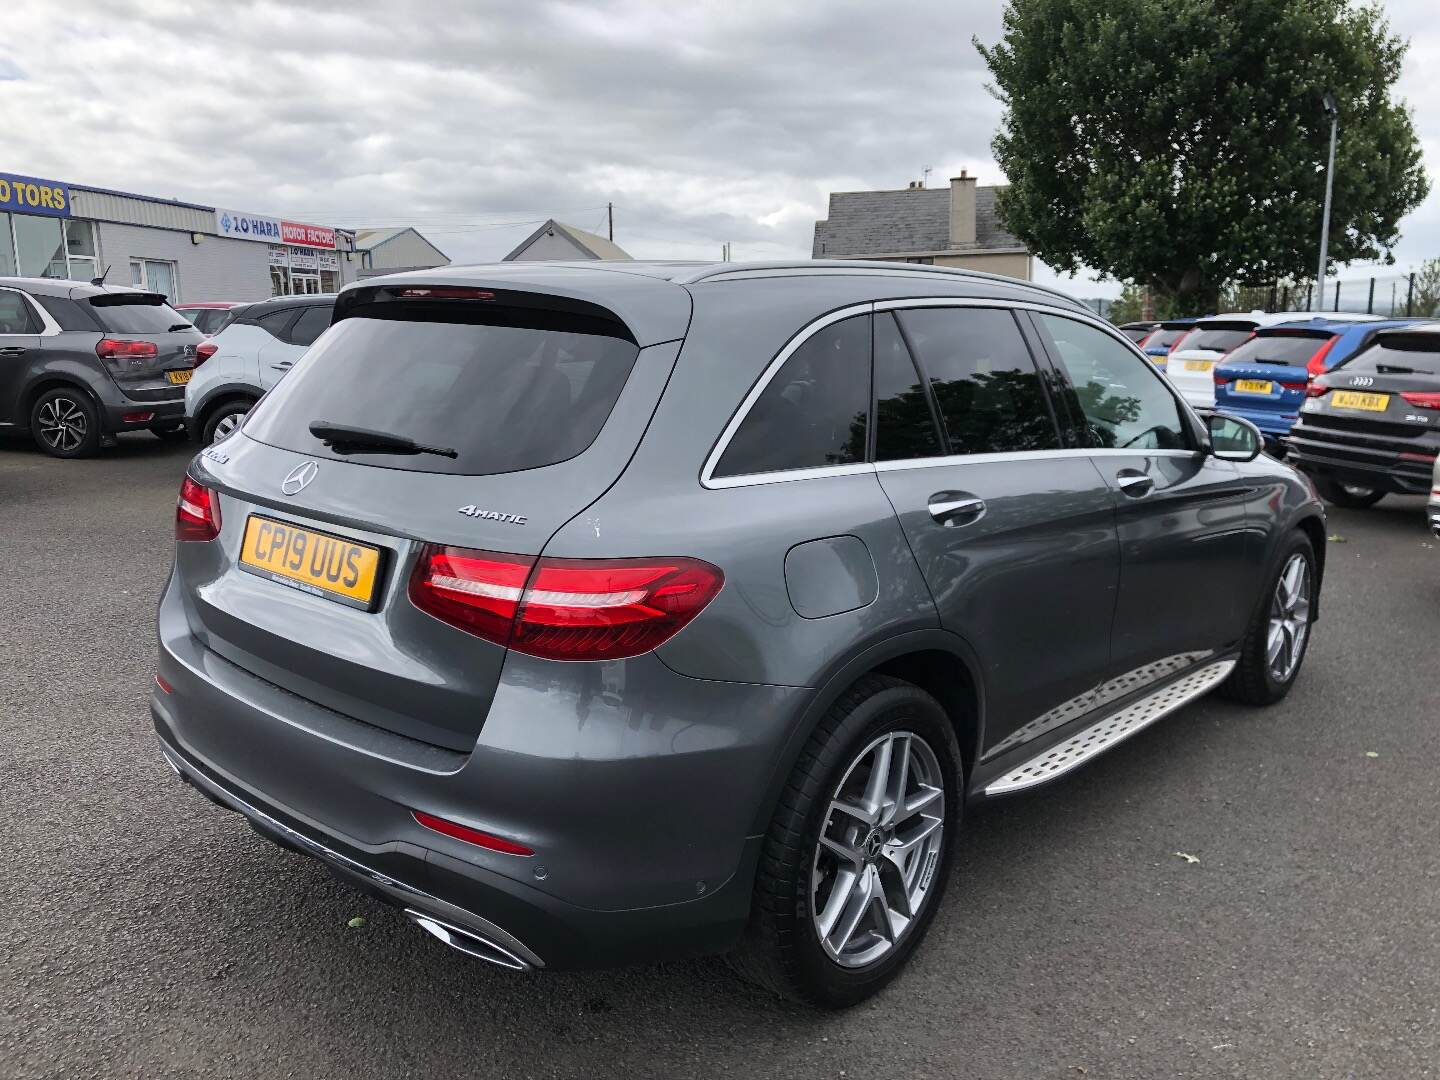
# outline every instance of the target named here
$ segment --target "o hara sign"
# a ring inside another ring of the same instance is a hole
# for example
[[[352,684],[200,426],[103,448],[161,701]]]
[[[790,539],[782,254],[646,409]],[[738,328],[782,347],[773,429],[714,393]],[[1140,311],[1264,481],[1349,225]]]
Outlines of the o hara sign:
[[[221,237],[295,246],[333,249],[336,245],[334,229],[321,226],[287,221],[267,216],[216,208],[215,213],[216,231]]]
[[[69,218],[71,214],[71,204],[68,186],[59,182],[18,175],[0,173],[0,211],[23,214]]]

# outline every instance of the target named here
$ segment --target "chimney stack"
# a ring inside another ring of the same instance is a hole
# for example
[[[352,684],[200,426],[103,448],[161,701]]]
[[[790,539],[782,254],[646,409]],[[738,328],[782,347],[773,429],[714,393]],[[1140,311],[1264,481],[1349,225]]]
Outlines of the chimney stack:
[[[962,169],[961,175],[950,179],[950,244],[951,248],[971,246],[976,243],[976,178],[968,176],[967,170]]]

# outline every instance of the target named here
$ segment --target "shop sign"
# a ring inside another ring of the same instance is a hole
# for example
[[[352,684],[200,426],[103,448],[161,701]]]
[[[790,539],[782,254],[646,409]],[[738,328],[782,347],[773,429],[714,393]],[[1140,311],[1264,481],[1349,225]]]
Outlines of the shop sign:
[[[330,228],[286,221],[281,221],[281,238],[283,243],[316,248],[326,248],[333,249],[335,245],[335,230]]]
[[[278,219],[223,209],[215,210],[217,234],[227,238],[275,243],[282,242],[281,223]]]
[[[290,255],[290,264],[292,269],[303,270],[317,270],[319,262],[318,255],[315,251],[294,250]]]
[[[273,266],[287,266],[289,263],[289,255],[288,250],[284,247],[278,247],[272,246],[269,250],[269,264]]]
[[[329,271],[337,271],[339,268],[339,262],[337,253],[333,251],[321,251],[318,255],[319,269]]]
[[[71,217],[70,194],[67,185],[52,181],[17,175],[0,173],[0,211],[42,216]]]

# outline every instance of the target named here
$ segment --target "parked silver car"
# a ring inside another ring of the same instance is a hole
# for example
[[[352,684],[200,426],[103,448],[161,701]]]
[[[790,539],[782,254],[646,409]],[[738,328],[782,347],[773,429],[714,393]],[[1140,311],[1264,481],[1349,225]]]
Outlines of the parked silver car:
[[[278,843],[314,857],[457,949],[516,970],[592,966],[734,949],[740,969],[780,993],[829,1008],[859,1002],[889,981],[919,945],[949,881],[965,804],[1049,783],[1212,688],[1264,705],[1289,691],[1304,657],[1324,570],[1324,511],[1302,478],[1261,452],[1257,430],[1219,415],[1201,422],[1128,339],[1065,296],[1019,281],[928,267],[812,262],[793,265],[523,264],[417,272],[354,284],[340,293],[331,328],[232,435],[194,458],[179,496],[175,566],[161,601],[154,720],[165,756],[183,779]]]

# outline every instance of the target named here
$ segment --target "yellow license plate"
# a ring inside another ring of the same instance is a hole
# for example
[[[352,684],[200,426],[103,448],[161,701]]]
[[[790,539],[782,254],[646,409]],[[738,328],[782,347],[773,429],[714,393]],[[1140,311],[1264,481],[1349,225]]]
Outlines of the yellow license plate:
[[[1270,395],[1273,390],[1273,383],[1264,380],[1238,379],[1235,383],[1235,390],[1241,393]]]
[[[193,372],[189,369],[183,370],[173,370],[166,373],[168,381],[172,384],[177,385],[187,384],[191,379]]]
[[[1202,372],[1210,370],[1215,361],[1207,360],[1187,360],[1185,363],[1185,370],[1190,371]]]
[[[261,516],[251,515],[247,521],[240,559],[242,569],[311,594],[365,609],[369,608],[374,595],[380,562],[380,549]]]
[[[1330,402],[1333,407],[1375,412],[1386,412],[1390,395],[1386,394],[1336,390],[1330,394]]]

